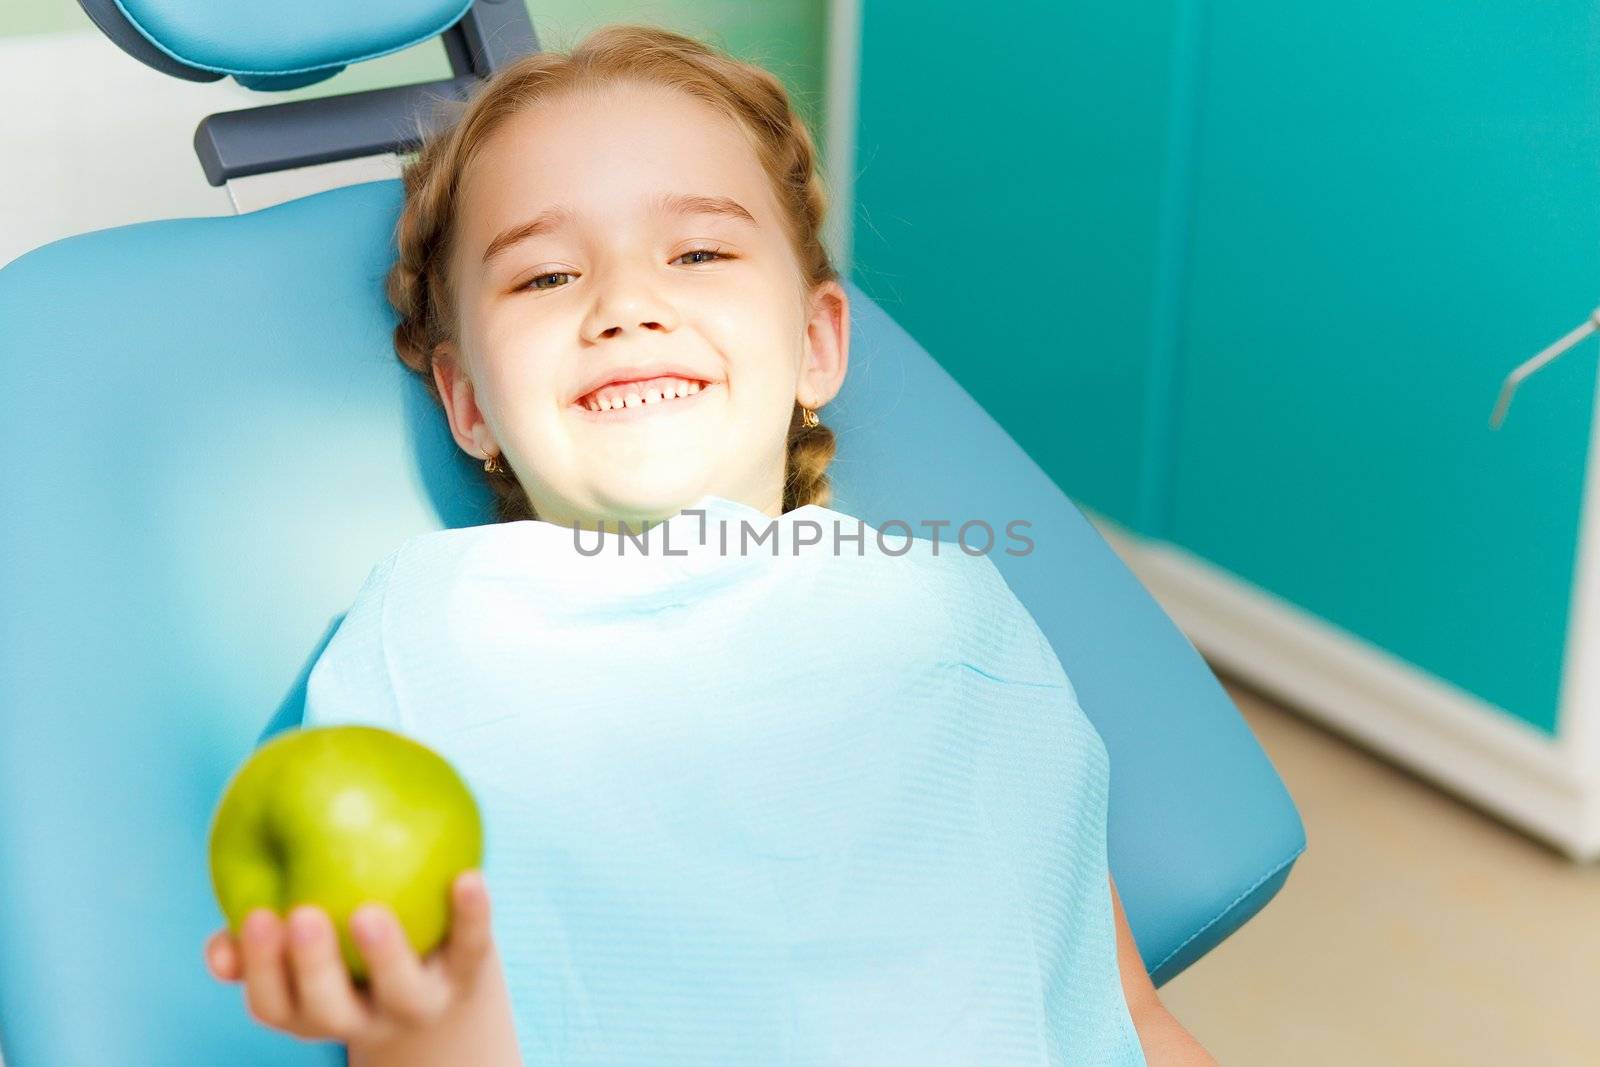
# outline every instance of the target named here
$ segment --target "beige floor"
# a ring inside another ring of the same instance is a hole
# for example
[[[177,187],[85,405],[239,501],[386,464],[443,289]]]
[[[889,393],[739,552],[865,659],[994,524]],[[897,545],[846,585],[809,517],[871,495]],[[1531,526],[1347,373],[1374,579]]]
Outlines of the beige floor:
[[[1307,846],[1277,898],[1227,941],[1160,990],[1168,1009],[1225,1065],[1446,1065],[1457,1067],[1600,1066],[1600,866],[1576,866],[1560,854],[1225,677],[1224,682],[1296,801],[1306,827]]]

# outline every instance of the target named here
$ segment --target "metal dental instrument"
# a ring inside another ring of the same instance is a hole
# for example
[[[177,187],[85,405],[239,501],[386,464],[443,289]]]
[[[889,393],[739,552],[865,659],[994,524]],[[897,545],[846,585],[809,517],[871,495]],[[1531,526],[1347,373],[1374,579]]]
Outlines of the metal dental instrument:
[[[1600,328],[1600,307],[1596,307],[1585,322],[1511,372],[1505,380],[1490,421],[1491,429],[1498,429],[1509,406],[1513,391],[1526,378]]]

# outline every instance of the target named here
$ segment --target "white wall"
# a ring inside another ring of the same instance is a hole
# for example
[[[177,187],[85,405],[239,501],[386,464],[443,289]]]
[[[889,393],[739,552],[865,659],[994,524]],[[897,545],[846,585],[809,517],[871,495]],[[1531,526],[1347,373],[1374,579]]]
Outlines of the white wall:
[[[143,66],[93,30],[0,39],[0,147],[0,266],[33,248],[67,235],[151,219],[232,213],[226,191],[206,184],[191,145],[194,129],[207,114],[257,105],[261,97],[228,80],[214,83],[184,83]]]

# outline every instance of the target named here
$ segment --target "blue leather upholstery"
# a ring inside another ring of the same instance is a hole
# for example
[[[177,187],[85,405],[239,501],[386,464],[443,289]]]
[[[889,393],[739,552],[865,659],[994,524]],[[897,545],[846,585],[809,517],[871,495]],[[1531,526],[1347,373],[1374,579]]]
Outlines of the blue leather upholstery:
[[[0,604],[0,1040],[8,1067],[341,1062],[338,1046],[306,1044],[253,1023],[239,991],[204,973],[201,944],[222,923],[207,882],[205,846],[209,817],[226,779],[262,735],[298,721],[307,671],[373,563],[418,531],[493,521],[478,465],[458,450],[431,398],[393,355],[382,285],[401,188],[390,181],[339,189],[244,216],[152,222],[73,237],[33,252],[0,272]],[[843,395],[823,413],[840,435],[835,508],[870,521],[983,518],[1001,532],[1012,518],[1032,521],[1033,554],[995,561],[1052,641],[1111,754],[1110,859],[1141,953],[1160,984],[1205,953],[1271,899],[1305,845],[1301,821],[1279,778],[1204,661],[1067,498],[963,390],[875,304],[853,286],[852,366]]]
[[[160,51],[189,67],[226,74],[272,76],[333,69],[407,48],[438,35],[463,17],[472,0],[385,0],[381,3],[339,3],[326,0],[114,0],[127,22]]]

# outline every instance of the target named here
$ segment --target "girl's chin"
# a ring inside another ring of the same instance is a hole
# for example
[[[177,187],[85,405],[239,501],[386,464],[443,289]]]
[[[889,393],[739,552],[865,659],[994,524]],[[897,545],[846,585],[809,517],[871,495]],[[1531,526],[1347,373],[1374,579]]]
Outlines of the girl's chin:
[[[704,496],[701,492],[687,491],[679,496],[664,496],[659,493],[634,492],[610,487],[590,486],[587,492],[579,493],[586,502],[568,506],[558,524],[588,531],[603,529],[619,532],[640,533],[657,522],[672,518]]]
[[[668,517],[691,505],[704,495],[700,481],[688,482],[664,476],[658,479],[635,478],[625,483],[606,484],[597,488],[596,497],[608,513],[620,517]]]

